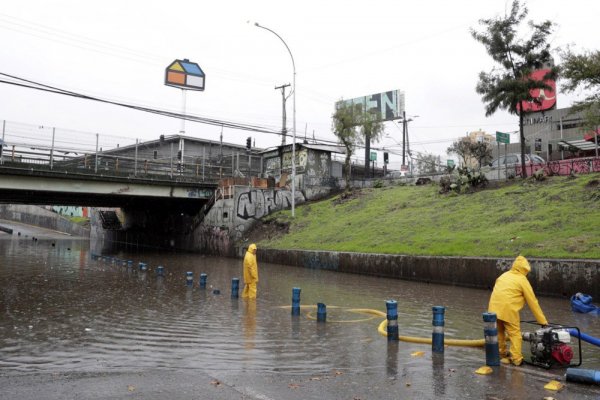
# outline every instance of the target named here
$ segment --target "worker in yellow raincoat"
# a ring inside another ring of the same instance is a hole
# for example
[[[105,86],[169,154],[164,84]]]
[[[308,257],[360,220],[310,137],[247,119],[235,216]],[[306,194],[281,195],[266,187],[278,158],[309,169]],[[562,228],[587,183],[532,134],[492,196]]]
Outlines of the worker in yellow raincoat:
[[[539,304],[527,276],[531,269],[530,264],[524,256],[518,256],[513,263],[512,268],[497,278],[489,303],[488,311],[496,313],[497,321],[499,351],[502,363],[519,365],[523,362],[522,347],[522,338],[520,328],[520,311],[526,302],[538,323],[544,326],[549,324]],[[506,343],[507,338],[510,343],[510,355],[507,351]]]
[[[258,268],[256,258],[256,254],[257,248],[255,244],[251,244],[248,248],[244,258],[243,264],[243,268],[244,286],[242,293],[242,298],[248,298],[252,299],[256,298],[257,291],[258,275]]]

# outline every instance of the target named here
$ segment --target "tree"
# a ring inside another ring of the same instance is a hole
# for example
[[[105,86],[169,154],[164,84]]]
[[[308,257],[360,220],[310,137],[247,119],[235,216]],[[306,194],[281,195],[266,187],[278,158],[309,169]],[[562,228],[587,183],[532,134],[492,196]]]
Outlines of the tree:
[[[447,148],[447,154],[456,154],[459,158],[459,164],[465,166],[467,165],[470,158],[470,141],[463,138],[461,138],[454,142],[453,142],[451,146]]]
[[[514,115],[519,115],[519,119],[522,171],[523,179],[527,176],[525,165],[525,141],[523,127],[523,112],[519,112],[525,102],[533,102],[540,105],[540,99],[532,97],[531,90],[536,89],[552,90],[544,81],[548,79],[555,79],[557,74],[557,67],[552,67],[549,73],[540,80],[533,79],[530,74],[536,70],[551,62],[550,46],[546,39],[553,29],[553,23],[548,20],[538,24],[531,21],[527,24],[532,32],[527,39],[522,39],[517,36],[518,29],[528,14],[528,9],[520,6],[519,0],[514,0],[509,16],[491,18],[478,21],[484,26],[484,31],[480,33],[471,28],[471,33],[474,39],[483,44],[489,54],[496,63],[500,64],[501,69],[493,69],[490,73],[480,72],[479,81],[476,87],[476,92],[481,95],[486,107],[486,116],[492,115],[499,109],[503,109]]]
[[[440,157],[430,153],[419,154],[419,155],[416,159],[417,169],[419,172],[425,174],[438,172],[440,164]]]
[[[582,101],[574,102],[573,110],[583,112],[586,127],[592,129],[596,129],[600,123],[600,51],[585,52],[581,54],[576,54],[569,48],[560,54],[564,63],[560,66],[561,76],[565,81],[563,83],[563,89],[567,92],[572,92],[579,88],[585,90],[589,93]]]
[[[346,191],[350,190],[350,163],[351,157],[354,153],[357,144],[362,143],[362,135],[358,128],[360,117],[362,113],[362,109],[360,104],[355,105],[341,101],[337,103],[337,107],[332,117],[332,129],[334,134],[346,149],[345,166],[345,175]]]
[[[356,117],[357,121],[360,125],[361,134],[362,134],[365,145],[365,177],[368,176],[370,156],[370,142],[379,142],[383,136],[384,132],[384,126],[381,121],[379,113],[374,110],[370,110],[366,111],[361,109],[361,112]]]
[[[491,145],[487,142],[477,142],[471,143],[470,148],[471,157],[478,161],[478,170],[481,170],[482,165],[492,160],[492,149]]]
[[[462,161],[462,166],[469,166],[471,160],[476,160],[478,164],[478,170],[480,170],[483,164],[484,164],[492,159],[492,149],[490,144],[486,142],[473,142],[464,137],[452,143],[452,144],[447,150],[447,154],[457,154]]]

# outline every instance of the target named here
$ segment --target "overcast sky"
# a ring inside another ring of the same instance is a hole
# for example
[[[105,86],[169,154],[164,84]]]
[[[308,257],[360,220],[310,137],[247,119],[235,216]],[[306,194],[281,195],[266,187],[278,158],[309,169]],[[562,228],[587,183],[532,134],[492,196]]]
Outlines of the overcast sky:
[[[295,59],[297,88],[297,136],[333,140],[331,117],[335,101],[396,89],[405,91],[407,116],[419,115],[409,125],[410,145],[413,150],[443,155],[452,141],[470,131],[482,129],[490,133],[518,130],[517,118],[503,111],[486,119],[483,104],[474,90],[479,72],[494,67],[483,46],[472,39],[469,28],[480,29],[477,21],[510,10],[511,1],[500,0],[408,1],[391,0],[267,1],[235,0],[204,1],[106,0],[102,1],[60,0],[3,1],[0,10],[0,72],[102,98],[181,112],[181,90],[163,85],[165,69],[173,60],[187,58],[199,64],[206,74],[206,91],[187,93],[187,112],[198,116],[281,129],[281,93],[274,87],[292,82],[292,64],[288,52],[276,36],[253,25],[255,21],[275,31],[286,41]],[[178,134],[181,125],[178,120],[84,100],[0,84],[0,119],[146,140],[157,139],[160,134]],[[598,49],[597,19],[600,14],[600,2],[584,0],[529,0],[529,19],[539,22],[548,18],[558,24],[550,40],[553,48],[573,44],[576,50]],[[224,129],[223,141],[243,145],[247,136],[253,136],[257,147],[275,146],[282,141],[277,135]],[[185,134],[218,141],[221,128],[188,122]],[[374,146],[398,149],[402,131],[392,122],[385,124],[389,137]],[[561,94],[559,81],[558,107],[569,107],[579,96]],[[292,128],[292,98],[288,102],[288,130]],[[391,155],[392,168],[399,168],[399,156]]]

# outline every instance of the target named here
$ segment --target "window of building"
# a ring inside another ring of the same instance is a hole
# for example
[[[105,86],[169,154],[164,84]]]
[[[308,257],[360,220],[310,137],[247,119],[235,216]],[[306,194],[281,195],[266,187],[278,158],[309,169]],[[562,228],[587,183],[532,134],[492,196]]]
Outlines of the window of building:
[[[155,150],[153,152],[153,159],[157,159],[158,157],[158,152],[159,151]]]

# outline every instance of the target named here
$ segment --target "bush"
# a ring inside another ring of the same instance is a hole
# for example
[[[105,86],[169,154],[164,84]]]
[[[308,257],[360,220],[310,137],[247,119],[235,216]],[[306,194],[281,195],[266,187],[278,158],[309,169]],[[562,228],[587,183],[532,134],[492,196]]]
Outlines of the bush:
[[[440,193],[447,193],[451,191],[458,193],[464,193],[470,190],[487,186],[488,180],[484,174],[477,171],[473,171],[466,167],[461,167],[456,169],[456,173],[455,174],[443,176],[440,180]]]

